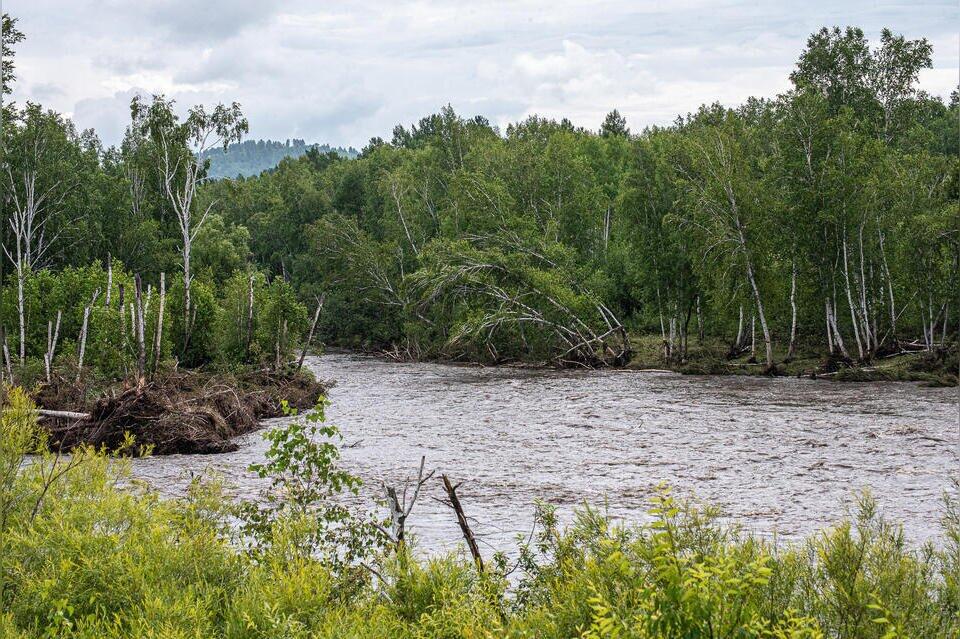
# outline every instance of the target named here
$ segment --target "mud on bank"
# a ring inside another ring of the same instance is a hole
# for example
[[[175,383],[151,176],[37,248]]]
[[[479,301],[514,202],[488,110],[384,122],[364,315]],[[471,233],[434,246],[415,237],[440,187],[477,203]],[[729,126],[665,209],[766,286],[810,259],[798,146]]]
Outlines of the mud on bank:
[[[261,420],[283,415],[282,401],[297,409],[312,408],[320,396],[325,394],[329,384],[315,380],[311,374],[304,372],[251,371],[234,374],[220,374],[196,371],[174,371],[138,385],[123,383],[110,386],[92,399],[86,398],[83,391],[65,379],[41,386],[34,392],[34,398],[40,408],[50,411],[62,411],[84,415],[41,415],[40,423],[48,433],[50,448],[68,450],[84,444],[115,450],[125,447],[127,432],[134,438],[134,450],[124,451],[136,456],[149,451],[152,455],[221,453],[237,450],[233,438],[257,429]]]

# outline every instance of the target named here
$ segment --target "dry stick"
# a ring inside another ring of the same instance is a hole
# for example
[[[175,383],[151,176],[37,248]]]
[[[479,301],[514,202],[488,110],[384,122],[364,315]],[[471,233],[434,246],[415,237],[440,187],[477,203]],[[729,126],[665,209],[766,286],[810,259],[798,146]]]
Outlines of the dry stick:
[[[130,319],[130,325],[131,335],[135,340],[137,324],[136,321],[136,316],[135,305],[133,301],[128,304],[129,309]]]
[[[458,497],[456,494],[456,490],[459,485],[455,486],[451,483],[447,475],[443,473],[442,478],[443,484],[449,499],[449,504],[455,512],[457,517],[458,523],[471,554],[477,566],[479,572],[484,572],[484,564],[474,535],[470,527]]]
[[[158,314],[154,341],[153,356],[153,370],[155,373],[158,368],[161,354],[161,348],[163,325],[165,301],[165,273],[161,272],[160,277],[160,293]]]
[[[134,278],[135,288],[135,332],[137,344],[137,379],[140,384],[144,378],[146,366],[146,355],[144,333],[144,310],[142,280],[140,274],[136,273]]]
[[[113,278],[112,265],[112,259],[110,253],[108,253],[107,260],[107,277],[106,292],[104,306],[109,308],[111,300],[111,295]]]
[[[55,352],[59,334],[59,330],[61,322],[62,311],[58,310],[56,320],[55,327],[51,330],[51,322],[48,321],[48,330],[47,351],[45,355],[45,365],[46,379],[47,383],[51,383],[51,375],[52,363],[55,356]]]
[[[50,383],[51,378],[50,365],[50,351],[52,342],[53,330],[52,320],[48,320],[47,335],[47,348],[44,354],[44,358],[45,376],[47,383]]]
[[[122,357],[124,372],[124,376],[126,376],[127,370],[127,342],[125,306],[125,285],[122,283],[118,283],[118,307],[120,326],[121,348]]]
[[[97,288],[93,295],[90,305],[86,306],[84,309],[83,319],[80,336],[80,342],[78,360],[78,368],[76,378],[76,384],[80,383],[86,346],[86,342],[88,330],[91,307],[95,304],[101,290]]]
[[[419,468],[416,485],[410,501],[407,501],[407,487],[404,487],[402,495],[398,495],[397,490],[393,487],[383,484],[384,491],[391,510],[392,536],[398,550],[403,546],[405,538],[405,524],[419,496],[421,489],[426,482],[433,477],[435,471],[431,471],[424,477],[425,456],[422,456]]]
[[[302,368],[307,352],[312,342],[320,314],[324,303],[325,295],[322,295],[318,300],[318,304],[313,318],[307,341],[302,350],[296,371],[299,372]]]
[[[148,283],[147,285],[145,301],[143,305],[143,312],[144,318],[149,317],[150,302],[151,302],[153,290],[152,289],[152,285]]]
[[[71,411],[66,411],[43,409],[37,409],[36,411],[39,416],[58,419],[67,419],[85,421],[91,419],[91,414],[87,413]]]

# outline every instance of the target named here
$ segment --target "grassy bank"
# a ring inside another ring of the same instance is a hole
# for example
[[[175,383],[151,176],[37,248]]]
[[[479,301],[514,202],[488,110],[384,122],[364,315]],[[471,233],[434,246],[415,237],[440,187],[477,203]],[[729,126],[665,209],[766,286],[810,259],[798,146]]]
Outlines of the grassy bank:
[[[664,490],[651,504],[652,524],[623,528],[585,507],[571,527],[561,530],[548,506],[539,508],[537,534],[519,542],[519,561],[489,560],[483,570],[460,554],[424,560],[380,534],[373,516],[333,504],[337,492],[356,488],[356,480],[339,467],[336,429],[323,423],[321,411],[271,434],[266,462],[254,469],[273,482],[264,503],[236,504],[225,497],[216,483],[195,482],[188,496],[163,501],[147,489],[128,483],[129,462],[81,447],[68,459],[47,452],[28,397],[14,389],[4,406],[0,426],[0,637],[337,637],[517,637],[729,637],[889,639],[896,637],[948,638],[960,632],[960,511],[948,500],[942,538],[931,546],[911,547],[896,525],[884,521],[869,498],[864,498],[859,516],[796,545],[774,545],[721,525],[711,509],[676,501]]]
[[[828,358],[818,349],[800,345],[793,358],[788,358],[786,349],[778,345],[774,349],[775,359],[778,363],[774,374],[782,376],[810,377],[843,381],[908,381],[937,386],[957,386],[957,346],[940,353],[915,352],[886,355],[865,363],[845,362]],[[688,374],[725,375],[768,375],[763,362],[752,357],[749,352],[730,357],[728,343],[708,337],[701,343],[691,338],[687,356],[683,362],[667,360],[663,357],[662,343],[658,335],[631,335],[633,355],[628,367],[635,369],[665,369]]]

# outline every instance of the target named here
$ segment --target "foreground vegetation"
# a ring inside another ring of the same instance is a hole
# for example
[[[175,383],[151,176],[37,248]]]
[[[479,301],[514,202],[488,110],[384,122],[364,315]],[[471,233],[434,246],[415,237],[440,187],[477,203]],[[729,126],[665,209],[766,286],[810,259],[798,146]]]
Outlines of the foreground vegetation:
[[[47,451],[29,398],[14,388],[0,414],[0,637],[445,637],[587,637],[723,637],[889,639],[898,637],[953,638],[960,630],[960,512],[953,501],[946,502],[943,536],[932,545],[913,549],[896,526],[883,520],[869,496],[862,500],[859,516],[792,546],[764,541],[720,525],[713,510],[676,500],[665,490],[652,500],[650,523],[637,527],[613,524],[599,512],[584,507],[571,527],[561,530],[550,507],[540,505],[536,534],[518,542],[519,560],[496,559],[482,568],[461,554],[423,559],[405,542],[398,543],[372,514],[343,506],[338,494],[356,490],[360,482],[338,465],[337,430],[322,421],[322,408],[267,436],[272,446],[264,463],[253,468],[271,484],[258,502],[236,504],[227,499],[216,482],[196,480],[185,497],[168,501],[130,480],[127,460],[85,448],[66,458]]]
[[[711,103],[667,126],[633,131],[615,109],[596,131],[534,116],[500,130],[481,116],[467,118],[448,108],[370,142],[355,159],[313,148],[256,177],[212,180],[209,160],[233,146],[243,156],[260,145],[236,146],[249,129],[239,104],[183,110],[162,96],[133,99],[127,135],[119,148],[104,148],[93,131],[78,132],[69,120],[36,104],[4,106],[3,158],[8,170],[0,179],[6,219],[0,226],[0,322],[4,376],[29,384],[48,363],[74,373],[81,363],[115,382],[165,359],[184,367],[285,364],[295,343],[308,341],[312,316],[320,312],[316,339],[403,357],[592,366],[627,364],[638,341],[656,340],[656,365],[684,368],[697,364],[693,351],[719,343],[720,361],[700,368],[763,372],[791,372],[796,359],[818,359],[821,374],[852,366],[878,367],[890,356],[921,351],[944,360],[958,334],[960,305],[960,92],[946,101],[918,90],[919,72],[932,66],[931,45],[884,30],[872,46],[858,28],[835,28],[811,34],[782,95],[752,99],[734,108]],[[11,91],[14,47],[22,36],[5,17],[3,92]],[[90,315],[88,360],[79,363],[85,315]],[[159,326],[164,289],[171,296],[165,322]],[[127,295],[109,283],[111,266]],[[62,314],[61,348],[52,348]],[[153,351],[139,348],[140,331]]]

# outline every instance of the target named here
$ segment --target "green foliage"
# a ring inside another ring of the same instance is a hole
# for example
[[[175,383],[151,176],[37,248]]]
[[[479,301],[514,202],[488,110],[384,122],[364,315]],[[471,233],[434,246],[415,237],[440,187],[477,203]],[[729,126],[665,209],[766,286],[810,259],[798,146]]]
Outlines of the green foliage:
[[[45,451],[31,401],[21,389],[5,390],[0,422],[0,632],[10,637],[456,637],[621,638],[732,637],[779,639],[883,639],[896,637],[953,638],[960,629],[960,519],[955,501],[946,500],[943,536],[928,545],[912,549],[898,527],[882,519],[868,495],[862,499],[859,516],[794,545],[764,541],[718,523],[718,511],[675,498],[663,488],[653,500],[646,525],[619,526],[595,509],[581,508],[571,528],[561,529],[551,508],[539,505],[537,534],[519,547],[518,577],[509,588],[500,567],[482,574],[463,554],[421,560],[406,548],[401,556],[379,554],[374,520],[350,510],[340,497],[355,490],[359,481],[340,467],[337,429],[323,422],[324,401],[306,417],[270,432],[267,460],[253,470],[272,483],[260,502],[232,505],[217,482],[195,482],[185,497],[165,500],[129,481],[128,462],[85,448],[68,458]]]
[[[255,336],[260,352],[273,355],[273,359],[277,367],[289,360],[297,337],[306,333],[309,327],[308,313],[306,307],[298,301],[292,286],[281,278],[275,278],[264,290],[260,300],[256,322]]]
[[[884,30],[872,45],[859,28],[821,29],[810,37],[790,76],[792,89],[772,99],[752,97],[736,109],[708,103],[669,126],[631,132],[619,111],[611,110],[597,132],[533,115],[500,131],[482,116],[464,117],[448,106],[369,144],[358,157],[302,143],[243,142],[247,123],[237,104],[192,108],[184,118],[164,96],[132,101],[130,129],[120,149],[103,149],[92,133],[78,134],[69,120],[35,105],[14,109],[4,130],[13,179],[0,180],[6,202],[25,201],[22,176],[33,173],[56,205],[41,212],[49,241],[42,260],[30,259],[21,273],[77,267],[112,257],[150,282],[185,271],[197,284],[197,320],[183,315],[184,294],[175,289],[169,333],[183,365],[283,362],[304,330],[303,314],[278,280],[287,283],[300,302],[326,299],[317,339],[405,356],[613,365],[627,359],[621,327],[660,336],[660,356],[677,366],[689,365],[689,336],[727,342],[730,357],[738,357],[756,332],[772,372],[776,352],[792,358],[798,344],[835,361],[872,361],[915,339],[929,352],[948,349],[955,340],[960,297],[960,216],[955,205],[960,189],[960,99],[945,101],[918,91],[918,75],[932,64],[931,43]],[[3,264],[3,325],[16,346],[19,320],[9,286],[16,279],[17,246],[9,218],[0,228],[0,242],[10,255]],[[242,307],[241,279],[258,272],[254,320],[248,328],[232,310]],[[26,331],[33,358],[46,328],[31,310]],[[117,356],[102,366],[108,376],[124,367]],[[8,46],[21,39],[11,21]],[[270,171],[250,167],[269,156]],[[31,153],[40,138],[49,152]],[[240,172],[258,176],[211,180]]]
[[[184,366],[200,366],[217,361],[220,353],[217,327],[221,325],[220,317],[223,310],[219,304],[211,285],[201,280],[195,280],[190,286],[191,302],[191,313],[190,320],[191,328],[189,342],[185,343],[184,287],[182,280],[178,279],[172,285],[167,295],[167,322],[173,341],[172,352]]]
[[[293,418],[286,426],[270,430],[263,436],[270,444],[264,464],[252,464],[249,469],[262,478],[269,478],[271,483],[261,502],[248,502],[241,505],[241,538],[248,539],[256,554],[265,554],[277,560],[307,560],[313,558],[344,571],[370,555],[384,541],[374,521],[355,512],[336,500],[341,493],[357,494],[361,483],[360,479],[341,469],[338,464],[340,453],[338,445],[342,438],[336,426],[325,423],[325,407],[330,403],[324,398],[320,398],[315,408],[301,418],[296,418],[296,412],[284,407],[288,415]]]

